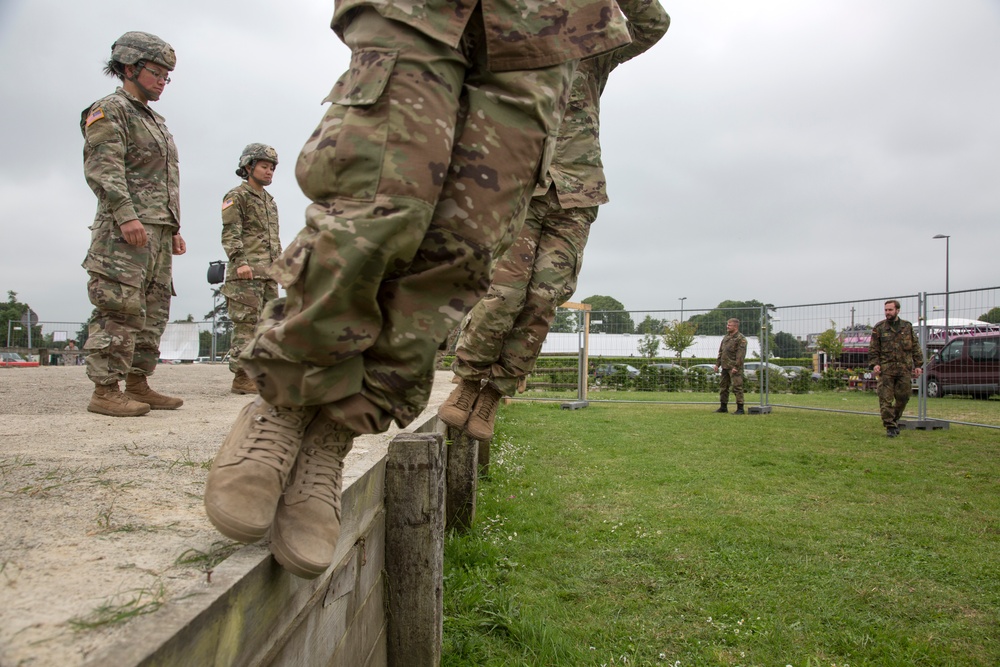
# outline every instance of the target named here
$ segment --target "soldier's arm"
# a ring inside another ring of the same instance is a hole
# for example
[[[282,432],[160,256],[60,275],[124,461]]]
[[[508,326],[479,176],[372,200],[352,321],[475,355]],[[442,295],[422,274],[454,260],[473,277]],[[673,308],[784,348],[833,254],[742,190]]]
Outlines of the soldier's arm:
[[[745,337],[741,336],[737,348],[737,357],[735,367],[742,371],[745,359],[747,348],[747,342]]]
[[[881,365],[881,339],[877,325],[871,331],[869,347],[869,355],[868,364],[871,369]]]
[[[221,239],[223,248],[230,262],[234,267],[247,266],[248,262],[245,256],[242,239],[243,231],[243,207],[239,197],[234,193],[228,193],[222,203],[222,234]]]
[[[915,368],[922,368],[923,364],[923,354],[920,345],[919,339],[914,329],[911,324],[910,333],[912,341],[913,357]]]
[[[657,0],[620,0],[619,5],[628,20],[628,28],[632,38],[632,42],[615,50],[612,55],[613,61],[613,67],[625,62],[645,52],[660,40],[666,33],[670,24],[669,16]]]
[[[85,140],[84,155],[84,172],[88,184],[113,217],[115,222],[119,226],[138,218],[129,190],[126,177],[125,160],[127,145],[127,117],[125,111],[116,104],[105,102],[99,108],[96,104],[84,119],[82,128]]]

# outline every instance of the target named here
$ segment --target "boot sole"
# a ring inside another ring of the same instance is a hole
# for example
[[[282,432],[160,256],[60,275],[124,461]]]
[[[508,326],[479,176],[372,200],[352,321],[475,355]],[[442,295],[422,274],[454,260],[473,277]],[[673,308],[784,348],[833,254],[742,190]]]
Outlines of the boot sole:
[[[277,534],[272,526],[270,549],[271,553],[282,568],[297,577],[305,579],[315,579],[324,573],[332,563],[325,566],[300,559],[294,556]]]
[[[232,520],[233,519],[208,503],[205,506],[207,516],[212,524],[220,533],[229,538],[244,543],[253,543],[258,541],[266,535],[269,527],[251,527]]]
[[[179,408],[183,405],[183,400],[181,403],[175,406],[156,405],[149,403],[147,403],[150,407],[151,410],[171,410]],[[124,392],[127,397],[134,401],[145,403],[139,396],[129,394],[126,392]]]
[[[464,429],[469,417],[471,416],[471,412],[465,416],[465,419],[460,422],[456,419],[447,415],[443,414],[439,411],[438,416],[439,419],[448,425],[458,429],[464,430]]]
[[[88,406],[87,410],[92,413],[115,417],[135,417],[142,416],[148,413],[150,410],[134,413],[118,413],[99,409]]]

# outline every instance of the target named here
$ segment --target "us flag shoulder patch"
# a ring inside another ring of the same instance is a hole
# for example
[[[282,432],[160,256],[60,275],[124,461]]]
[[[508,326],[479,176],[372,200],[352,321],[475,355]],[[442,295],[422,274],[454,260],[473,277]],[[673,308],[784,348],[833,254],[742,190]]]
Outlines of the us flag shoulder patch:
[[[85,123],[86,127],[88,127],[95,122],[106,117],[101,107],[97,107],[97,108],[93,110],[87,118]]]
[[[231,198],[229,198],[223,201],[222,208],[223,211],[227,209],[233,205],[235,201]]]

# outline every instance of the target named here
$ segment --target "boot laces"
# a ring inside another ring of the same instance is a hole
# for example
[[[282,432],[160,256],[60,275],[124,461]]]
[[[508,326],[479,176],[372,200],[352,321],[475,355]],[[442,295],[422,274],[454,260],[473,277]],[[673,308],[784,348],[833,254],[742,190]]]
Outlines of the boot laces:
[[[489,421],[495,412],[500,398],[500,394],[491,388],[487,388],[480,396],[477,412],[477,416],[485,421]]]
[[[466,412],[471,411],[473,403],[476,398],[479,394],[479,386],[467,380],[463,380],[461,386],[461,392],[455,402],[456,406],[461,410]]]
[[[330,449],[319,447],[309,447],[300,454],[300,466],[296,471],[296,479],[294,483],[296,493],[322,501],[334,508],[339,516],[340,510],[340,492],[342,484],[343,459],[338,449]]]
[[[246,457],[251,458],[271,466],[285,474],[290,469],[300,446],[307,414],[303,408],[286,408],[272,406],[266,411],[253,416],[249,438],[253,443],[247,447]]]

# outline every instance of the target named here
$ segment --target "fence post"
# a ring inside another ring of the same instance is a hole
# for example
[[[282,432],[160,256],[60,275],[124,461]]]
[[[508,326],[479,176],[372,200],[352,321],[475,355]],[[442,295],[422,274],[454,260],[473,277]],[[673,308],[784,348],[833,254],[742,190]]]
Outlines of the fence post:
[[[385,559],[388,594],[387,654],[389,667],[436,667],[440,664],[443,636],[443,571],[445,515],[445,447],[442,433],[399,433],[389,444],[386,462],[385,497],[386,518]]]
[[[449,426],[447,436],[450,443],[447,449],[446,485],[447,489],[446,508],[446,529],[454,528],[462,532],[466,531],[473,525],[475,518],[478,471],[478,458],[479,442],[460,429]]]

